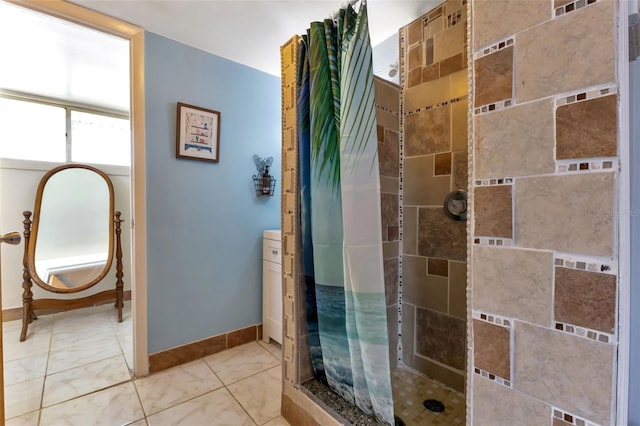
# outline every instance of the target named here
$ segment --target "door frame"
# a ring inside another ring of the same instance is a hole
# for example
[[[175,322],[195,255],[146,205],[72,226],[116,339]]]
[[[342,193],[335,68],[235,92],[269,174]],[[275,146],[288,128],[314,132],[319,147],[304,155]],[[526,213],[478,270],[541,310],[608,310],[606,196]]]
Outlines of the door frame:
[[[59,0],[43,2],[36,0],[3,0],[9,3],[62,19],[125,39],[130,41],[130,117],[132,133],[131,190],[131,238],[132,252],[131,277],[134,361],[133,372],[136,377],[146,376],[148,372],[147,307],[146,195],[145,126],[144,67],[144,29],[75,4]],[[0,386],[0,395],[4,401],[4,387]]]

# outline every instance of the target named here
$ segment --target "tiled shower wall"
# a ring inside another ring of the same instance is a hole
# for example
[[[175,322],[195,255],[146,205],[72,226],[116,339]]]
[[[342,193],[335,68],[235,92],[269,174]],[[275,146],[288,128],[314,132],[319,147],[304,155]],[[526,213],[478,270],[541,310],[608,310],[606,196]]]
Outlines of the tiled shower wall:
[[[399,231],[399,126],[400,88],[396,85],[374,76],[379,167],[381,194],[381,209],[385,288],[391,369],[395,367],[397,362],[398,322],[398,274],[400,238]]]
[[[454,220],[445,215],[443,206],[446,196],[453,190],[468,190],[468,140],[467,136],[468,110],[466,1],[449,0],[400,30],[401,80],[403,86],[402,107],[403,148],[402,189],[402,359],[404,364],[460,391],[464,390],[466,343],[466,275],[467,243],[466,222]]]
[[[472,2],[473,104],[473,206],[471,274],[472,340],[470,344],[471,416],[475,425],[555,425],[614,424],[615,401],[616,307],[617,261],[615,227],[615,194],[618,165],[615,33],[615,6],[612,0],[479,0]]]

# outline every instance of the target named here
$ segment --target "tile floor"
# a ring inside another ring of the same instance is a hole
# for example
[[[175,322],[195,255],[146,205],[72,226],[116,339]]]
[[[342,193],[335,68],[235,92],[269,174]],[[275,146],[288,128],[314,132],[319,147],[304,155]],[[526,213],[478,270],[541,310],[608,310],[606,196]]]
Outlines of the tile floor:
[[[118,323],[112,304],[40,317],[30,325],[27,340],[19,343],[21,321],[5,322],[3,326],[6,426],[107,425],[158,426],[173,425],[258,425],[279,426],[288,424],[280,415],[281,369],[281,350],[279,345],[253,342],[142,378],[133,379],[131,375],[132,355],[132,335],[130,305],[126,302],[123,323]]]
[[[466,416],[466,402],[464,394],[455,391],[436,381],[407,369],[398,367],[392,371],[392,383],[395,414],[401,418],[407,426],[432,425],[464,425]],[[427,399],[435,399],[441,401],[446,409],[440,413],[431,412],[424,407],[422,402]]]

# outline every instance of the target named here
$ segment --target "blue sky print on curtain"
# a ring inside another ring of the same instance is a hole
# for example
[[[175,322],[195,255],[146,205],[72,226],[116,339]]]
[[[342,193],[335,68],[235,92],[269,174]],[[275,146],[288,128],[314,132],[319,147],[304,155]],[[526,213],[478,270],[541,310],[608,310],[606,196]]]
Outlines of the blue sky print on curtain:
[[[391,389],[382,252],[378,165],[373,77],[366,5],[362,3],[358,13],[351,7],[341,10],[335,21],[313,22],[303,39],[298,74],[298,112],[300,163],[301,212],[305,275],[307,286],[307,314],[312,360],[317,376],[344,398],[368,413],[372,413],[385,424],[393,424],[393,405]]]

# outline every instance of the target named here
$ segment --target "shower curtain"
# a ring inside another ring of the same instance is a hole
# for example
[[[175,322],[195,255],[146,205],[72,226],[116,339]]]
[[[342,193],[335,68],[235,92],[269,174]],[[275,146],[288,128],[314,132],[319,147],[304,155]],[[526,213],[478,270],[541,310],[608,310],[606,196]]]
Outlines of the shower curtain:
[[[393,424],[393,404],[391,387],[382,250],[379,180],[372,64],[366,5],[362,3],[357,14],[351,5],[341,10],[335,19],[311,23],[300,49],[297,74],[298,95],[297,99],[302,238],[304,258],[303,265],[307,291],[306,298],[309,342],[313,366],[317,377],[345,399],[386,424]]]

